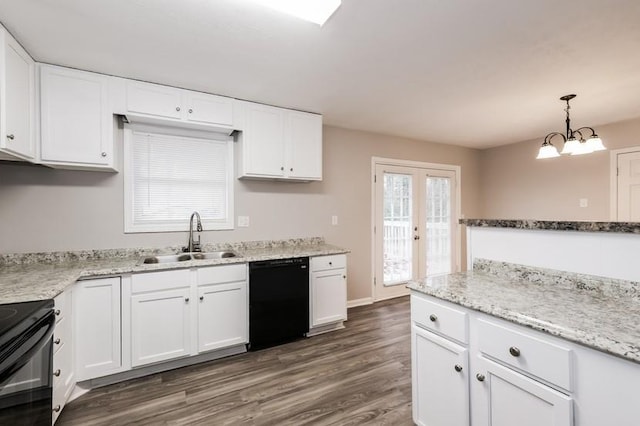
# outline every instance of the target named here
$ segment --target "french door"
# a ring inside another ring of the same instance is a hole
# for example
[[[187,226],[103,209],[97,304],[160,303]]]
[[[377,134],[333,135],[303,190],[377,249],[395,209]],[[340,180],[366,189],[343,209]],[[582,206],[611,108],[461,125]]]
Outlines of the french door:
[[[457,187],[456,170],[383,164],[379,163],[375,165],[374,248],[374,300],[382,300],[408,294],[406,282],[427,276],[450,273],[457,271]]]

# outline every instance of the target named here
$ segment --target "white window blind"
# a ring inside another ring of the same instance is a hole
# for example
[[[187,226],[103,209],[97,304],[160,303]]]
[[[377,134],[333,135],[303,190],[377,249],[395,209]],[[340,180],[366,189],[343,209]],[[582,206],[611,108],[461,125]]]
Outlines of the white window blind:
[[[125,129],[125,232],[188,231],[189,216],[195,211],[199,212],[205,230],[233,229],[233,163],[232,142],[227,140],[222,141],[211,138],[176,135],[130,129]]]

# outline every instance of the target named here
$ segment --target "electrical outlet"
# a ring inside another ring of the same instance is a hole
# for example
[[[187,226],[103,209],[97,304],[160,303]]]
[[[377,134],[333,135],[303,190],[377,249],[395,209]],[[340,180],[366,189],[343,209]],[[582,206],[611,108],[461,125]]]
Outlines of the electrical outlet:
[[[331,218],[331,222],[333,226],[338,225],[338,217],[337,215],[333,215]]]
[[[579,199],[579,205],[581,208],[585,208],[588,207],[588,199],[586,198],[583,198]]]
[[[249,227],[250,221],[249,216],[238,216],[237,221],[237,226],[240,227]]]

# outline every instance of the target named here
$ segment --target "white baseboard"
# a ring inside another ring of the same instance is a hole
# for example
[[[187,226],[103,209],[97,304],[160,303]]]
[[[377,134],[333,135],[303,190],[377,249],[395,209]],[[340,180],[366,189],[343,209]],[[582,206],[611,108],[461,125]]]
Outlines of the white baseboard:
[[[373,298],[371,297],[366,297],[368,298],[364,298],[352,300],[347,301],[347,308],[350,308],[360,306],[373,304]]]

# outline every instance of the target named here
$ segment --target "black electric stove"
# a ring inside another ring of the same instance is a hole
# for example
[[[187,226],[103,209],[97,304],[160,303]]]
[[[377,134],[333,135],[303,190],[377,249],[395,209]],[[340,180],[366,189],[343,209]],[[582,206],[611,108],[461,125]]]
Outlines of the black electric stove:
[[[44,300],[0,305],[0,424],[27,425],[51,425],[52,417],[52,336],[55,324],[55,316],[53,310],[53,300]]]

